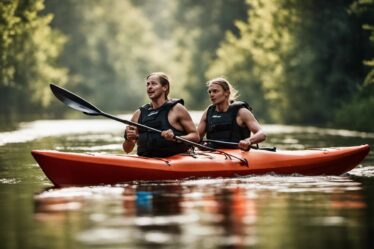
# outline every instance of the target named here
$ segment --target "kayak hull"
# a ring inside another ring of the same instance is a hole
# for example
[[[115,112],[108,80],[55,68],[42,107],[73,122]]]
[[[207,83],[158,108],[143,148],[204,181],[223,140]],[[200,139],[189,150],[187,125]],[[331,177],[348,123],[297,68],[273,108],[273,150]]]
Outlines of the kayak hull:
[[[251,150],[247,152],[238,150],[222,150],[230,154],[247,160],[248,165],[244,165],[237,159],[233,157],[229,158],[219,153],[203,152],[197,152],[193,155],[181,154],[166,158],[149,158],[127,155],[110,155],[73,153],[42,150],[33,150],[32,154],[45,174],[56,187],[97,185],[102,184],[116,184],[131,181],[154,180],[167,180],[208,177],[212,178],[221,177],[231,177],[244,175],[273,173],[280,174],[325,175],[340,175],[347,172],[357,166],[366,156],[371,149],[368,145],[336,148],[329,148],[295,151],[277,151]]]

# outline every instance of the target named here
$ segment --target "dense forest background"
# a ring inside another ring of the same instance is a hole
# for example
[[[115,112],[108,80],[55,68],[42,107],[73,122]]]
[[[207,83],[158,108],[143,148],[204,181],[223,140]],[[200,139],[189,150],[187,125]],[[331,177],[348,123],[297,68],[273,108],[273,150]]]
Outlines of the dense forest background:
[[[209,104],[204,83],[212,77],[225,76],[239,90],[241,97],[252,105],[257,118],[266,123],[276,123],[327,126],[374,132],[374,0],[220,0],[210,1],[188,0],[179,1],[169,0],[148,1],[144,0],[0,0],[0,119],[4,120],[31,115],[54,117],[61,117],[67,109],[53,98],[49,89],[49,83],[54,82],[77,93],[107,112],[124,113],[133,110],[147,101],[144,78],[152,71],[164,71],[173,78],[171,96],[185,99],[187,108],[201,111]]]

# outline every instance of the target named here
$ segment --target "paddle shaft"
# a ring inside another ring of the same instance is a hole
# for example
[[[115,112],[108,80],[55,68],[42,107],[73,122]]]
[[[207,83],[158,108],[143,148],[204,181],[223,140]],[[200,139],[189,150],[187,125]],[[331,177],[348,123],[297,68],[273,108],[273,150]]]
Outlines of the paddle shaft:
[[[205,139],[204,142],[209,142],[219,144],[234,146],[238,147],[239,145],[239,143],[233,142],[223,141],[219,140]],[[255,146],[250,146],[250,148],[255,149],[259,148]]]
[[[219,144],[234,146],[238,147],[238,143],[225,141],[218,140],[206,139],[205,138],[204,142],[209,142]],[[250,149],[262,150],[271,151],[276,151],[276,147],[259,147],[257,143],[257,146],[250,146]]]
[[[99,115],[101,115],[114,120],[130,125],[140,128],[146,129],[155,132],[160,133],[163,131],[145,125],[134,122],[128,120],[122,119],[117,117],[101,111]],[[175,136],[175,139],[195,147],[205,150],[213,151],[217,151],[217,150],[201,144],[199,144],[183,138],[179,136]]]

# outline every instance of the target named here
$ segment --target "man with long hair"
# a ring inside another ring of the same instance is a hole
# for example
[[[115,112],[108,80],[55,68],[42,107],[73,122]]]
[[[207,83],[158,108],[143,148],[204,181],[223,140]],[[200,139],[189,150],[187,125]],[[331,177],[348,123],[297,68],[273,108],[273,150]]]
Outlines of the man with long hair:
[[[161,134],[156,132],[150,131],[145,129],[141,129],[131,126],[127,126],[125,130],[123,148],[126,153],[131,152],[137,143],[137,154],[141,156],[152,157],[166,157],[185,152],[188,150],[188,146],[175,140],[175,136],[179,136],[182,138],[195,142],[199,142],[199,136],[191,117],[187,110],[183,105],[184,101],[181,99],[169,99],[168,96],[170,89],[170,82],[169,78],[165,73],[159,72],[154,72],[147,76],[146,81],[146,90],[151,103],[145,105],[137,109],[130,120],[162,131]]]

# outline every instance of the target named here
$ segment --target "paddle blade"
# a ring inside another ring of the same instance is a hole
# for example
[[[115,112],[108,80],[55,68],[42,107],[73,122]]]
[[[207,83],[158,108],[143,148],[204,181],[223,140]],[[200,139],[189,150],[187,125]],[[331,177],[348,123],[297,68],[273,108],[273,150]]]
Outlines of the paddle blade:
[[[73,109],[77,110],[89,115],[100,115],[103,113],[99,109],[85,100],[79,96],[65,89],[53,84],[50,84],[50,87],[55,97],[65,104]]]

